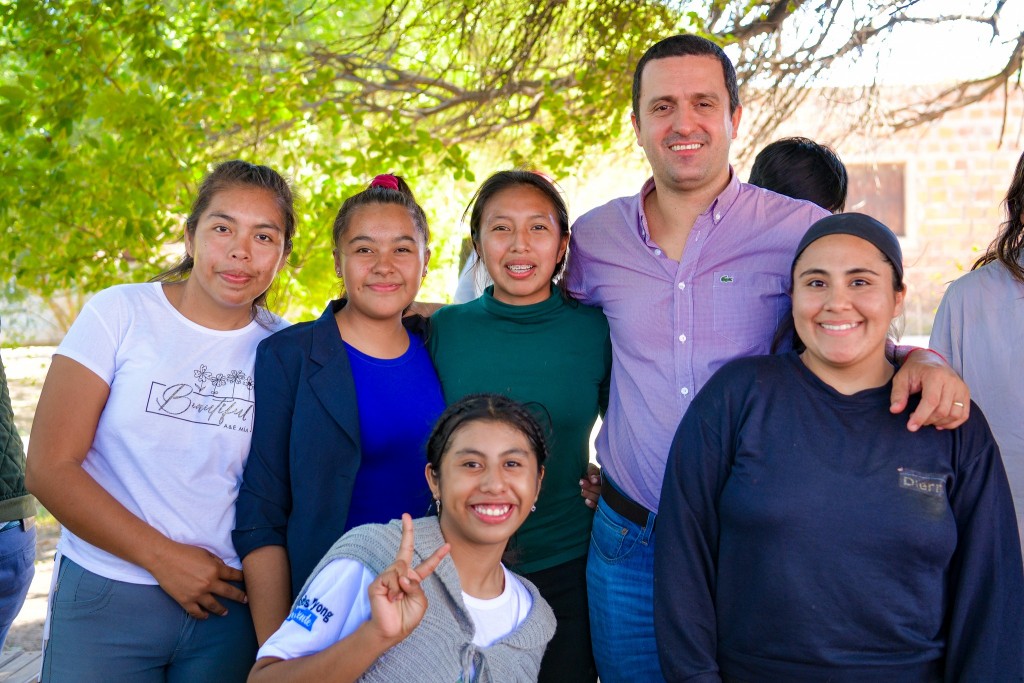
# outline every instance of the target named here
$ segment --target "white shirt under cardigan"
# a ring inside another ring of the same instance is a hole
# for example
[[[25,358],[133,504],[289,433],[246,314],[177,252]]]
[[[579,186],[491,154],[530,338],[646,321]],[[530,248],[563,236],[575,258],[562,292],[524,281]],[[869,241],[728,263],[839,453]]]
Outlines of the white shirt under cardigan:
[[[372,616],[367,588],[376,578],[374,573],[358,560],[343,558],[334,560],[320,571],[297,601],[288,618],[259,651],[257,658],[269,657],[292,659],[317,653],[350,635]],[[517,628],[529,613],[533,602],[530,594],[517,577],[503,567],[505,587],[501,595],[492,599],[479,599],[462,592],[462,597],[474,626],[473,643],[481,648],[486,648]]]
[[[254,416],[253,371],[256,348],[259,342],[288,323],[265,314],[264,326],[255,321],[238,330],[222,331],[207,329],[185,318],[169,303],[159,282],[116,286],[99,293],[87,303],[56,352],[85,366],[111,387],[83,468],[129,511],[174,541],[204,548],[234,568],[242,567],[230,539],[234,521],[234,508],[249,447]],[[149,572],[93,545],[64,528],[58,550],[89,571],[114,580],[153,585],[157,583]]]

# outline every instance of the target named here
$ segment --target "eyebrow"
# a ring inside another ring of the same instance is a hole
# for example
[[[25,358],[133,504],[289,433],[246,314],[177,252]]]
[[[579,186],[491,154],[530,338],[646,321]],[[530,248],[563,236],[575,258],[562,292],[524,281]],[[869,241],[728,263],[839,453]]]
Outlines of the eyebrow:
[[[346,242],[350,244],[361,242],[376,244],[377,240],[368,235],[356,235]],[[415,244],[416,240],[413,236],[403,235],[391,240],[392,243],[397,243],[410,242]]]
[[[498,457],[503,457],[513,455],[528,455],[533,454],[531,450],[519,448],[511,448],[500,453]],[[466,447],[454,452],[453,455],[473,455],[486,456],[483,452],[475,448],[470,447]]]
[[[499,215],[489,216],[488,223],[498,220],[510,221],[513,220],[513,216]],[[546,214],[540,213],[536,213],[525,217],[530,220],[539,218],[542,219],[547,219],[550,217]]]
[[[691,101],[705,99],[713,100],[717,102],[722,100],[719,94],[712,91],[710,92],[698,92],[687,94],[684,98],[685,101]],[[656,95],[648,99],[647,103],[648,107],[659,102],[668,102],[673,104],[677,104],[679,100],[675,95]]]
[[[855,267],[847,270],[843,272],[844,275],[869,274],[879,276],[880,274],[876,271],[866,267]],[[816,274],[821,275],[827,275],[832,274],[828,271],[820,268],[812,268],[804,271],[799,274],[798,277],[803,277]]]
[[[213,212],[207,215],[207,218],[217,218],[234,224],[238,224],[238,220],[234,217],[228,214],[219,212]],[[272,223],[261,223],[256,225],[257,228],[274,230],[278,232],[283,232],[281,228],[277,225]]]

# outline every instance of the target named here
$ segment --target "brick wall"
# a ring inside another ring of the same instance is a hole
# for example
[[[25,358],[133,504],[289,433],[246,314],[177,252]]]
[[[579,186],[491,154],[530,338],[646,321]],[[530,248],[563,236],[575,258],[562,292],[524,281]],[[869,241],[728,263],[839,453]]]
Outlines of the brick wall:
[[[938,305],[947,283],[964,274],[994,237],[1004,217],[1001,203],[1024,145],[1024,95],[1011,91],[1001,145],[1000,134],[1004,112],[1004,99],[1001,93],[927,124],[897,133],[862,133],[841,137],[842,111],[821,115],[830,105],[823,97],[809,97],[802,111],[775,136],[802,135],[832,145],[846,164],[904,163],[906,237],[902,239],[908,283],[907,334],[928,334]],[[895,91],[884,93],[886,104],[907,98],[908,94]],[[742,168],[740,177],[747,178],[747,168]]]

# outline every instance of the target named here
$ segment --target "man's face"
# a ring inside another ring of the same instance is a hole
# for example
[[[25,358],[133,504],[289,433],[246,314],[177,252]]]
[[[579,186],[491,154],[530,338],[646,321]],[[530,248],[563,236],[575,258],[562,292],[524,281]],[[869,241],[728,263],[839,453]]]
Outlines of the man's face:
[[[741,115],[741,107],[732,114],[722,67],[717,58],[702,55],[672,57],[653,60],[647,63],[642,73],[638,113],[633,115],[632,120],[638,143],[643,148],[651,166],[657,187],[687,193],[706,191],[716,193],[723,190],[729,179],[728,160],[730,141],[735,138]]]

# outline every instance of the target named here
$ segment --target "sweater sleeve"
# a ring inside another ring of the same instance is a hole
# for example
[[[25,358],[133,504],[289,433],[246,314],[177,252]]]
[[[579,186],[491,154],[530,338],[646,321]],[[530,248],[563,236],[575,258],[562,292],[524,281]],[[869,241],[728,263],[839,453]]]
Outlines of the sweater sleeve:
[[[286,528],[292,505],[289,461],[292,421],[295,403],[294,378],[286,369],[272,347],[264,342],[258,347],[255,364],[255,418],[251,445],[236,506],[236,522],[232,537],[238,555],[241,559],[257,548],[270,545],[286,546]]]
[[[695,400],[683,418],[670,449],[660,502],[655,553],[654,596],[655,629],[662,671],[667,681],[716,682],[720,680],[717,662],[717,624],[715,603],[719,530],[718,501],[729,474],[731,436],[721,428],[729,422],[719,386],[712,381]]]
[[[1019,681],[1024,679],[1024,573],[1013,502],[998,448],[979,408],[972,404],[970,421],[958,430],[957,451],[960,462],[950,496],[950,504],[957,526],[957,545],[950,565],[948,623],[945,681]]]

